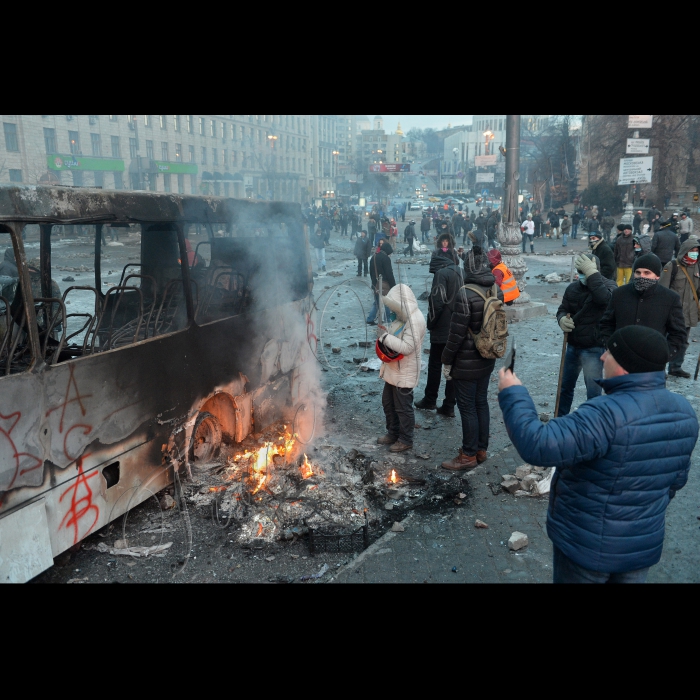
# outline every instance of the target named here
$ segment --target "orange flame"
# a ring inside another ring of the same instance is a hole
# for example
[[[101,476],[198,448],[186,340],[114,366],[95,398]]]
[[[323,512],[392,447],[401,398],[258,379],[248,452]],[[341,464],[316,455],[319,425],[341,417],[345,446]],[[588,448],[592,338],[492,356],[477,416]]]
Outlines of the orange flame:
[[[306,454],[304,454],[304,463],[300,467],[302,478],[306,479],[314,475],[313,469],[309,462]]]
[[[256,534],[256,537],[258,537],[262,534],[263,530],[263,526],[262,523],[258,523],[258,530]]]
[[[399,480],[396,473],[394,469],[392,469],[390,477],[390,481],[395,484]]]

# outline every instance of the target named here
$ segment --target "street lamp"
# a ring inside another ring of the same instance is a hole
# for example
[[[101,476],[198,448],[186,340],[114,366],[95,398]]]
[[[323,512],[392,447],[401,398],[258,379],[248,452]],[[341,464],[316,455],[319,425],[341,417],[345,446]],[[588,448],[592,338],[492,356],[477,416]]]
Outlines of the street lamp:
[[[274,151],[275,143],[278,139],[278,136],[273,134],[268,134],[267,138],[269,142],[271,147],[271,151],[270,168],[268,172],[268,184],[272,183],[270,191],[271,195],[271,199],[274,199],[275,194],[274,191],[274,177],[270,178],[269,176],[275,164],[274,161]]]
[[[491,141],[495,138],[495,134],[489,130],[485,132],[484,131],[485,143],[485,155],[490,155],[490,151],[489,147],[490,141]]]

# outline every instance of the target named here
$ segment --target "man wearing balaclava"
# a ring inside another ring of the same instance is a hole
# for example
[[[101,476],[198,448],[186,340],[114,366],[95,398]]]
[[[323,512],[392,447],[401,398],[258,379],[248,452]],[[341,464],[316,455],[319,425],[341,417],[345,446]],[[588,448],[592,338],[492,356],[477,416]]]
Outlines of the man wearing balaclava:
[[[680,296],[686,330],[685,340],[678,352],[669,364],[668,375],[690,379],[690,374],[682,369],[682,364],[689,345],[688,337],[691,328],[696,327],[700,319],[700,313],[698,307],[698,301],[700,294],[700,271],[698,267],[698,257],[700,249],[700,241],[694,237],[689,237],[680,247],[677,259],[671,260],[664,268],[660,277],[659,284],[676,292]]]
[[[613,293],[600,325],[602,341],[607,348],[610,337],[615,331],[627,326],[636,325],[649,327],[662,334],[667,339],[671,361],[685,344],[687,335],[681,299],[677,293],[658,284],[662,270],[661,261],[651,252],[637,258],[634,263],[632,282],[617,288]]]
[[[584,253],[573,260],[579,275],[579,280],[570,284],[567,288],[557,313],[557,321],[562,331],[568,334],[568,339],[562,378],[561,393],[558,416],[564,416],[570,412],[579,375],[583,371],[588,400],[600,395],[602,390],[597,381],[602,378],[603,363],[600,358],[604,351],[600,337],[599,325],[614,291],[617,287],[615,282],[602,276],[598,258],[591,253]]]

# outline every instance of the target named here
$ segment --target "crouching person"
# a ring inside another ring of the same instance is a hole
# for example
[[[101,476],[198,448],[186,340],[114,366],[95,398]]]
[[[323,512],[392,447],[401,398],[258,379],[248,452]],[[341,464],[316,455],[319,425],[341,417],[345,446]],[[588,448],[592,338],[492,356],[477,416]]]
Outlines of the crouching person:
[[[400,284],[393,287],[383,299],[384,305],[389,309],[391,321],[388,328],[380,325],[378,329],[377,354],[383,360],[379,376],[385,381],[382,402],[386,418],[386,435],[377,439],[378,444],[389,445],[392,452],[403,452],[412,449],[415,423],[413,403],[413,389],[418,385],[420,376],[421,349],[426,330],[426,323],[412,290],[406,285]]]
[[[698,437],[698,420],[688,400],[666,389],[664,369],[670,355],[666,339],[658,331],[634,324],[615,331],[608,340],[608,349],[603,355],[604,379],[599,380],[605,394],[583,403],[575,413],[542,424],[531,396],[514,373],[502,368],[499,373],[499,402],[508,434],[522,459],[530,464],[556,468],[551,484],[546,530],[553,543],[553,583],[645,583],[648,571],[661,557],[665,532],[665,511],[675,493],[686,484],[691,456]]]

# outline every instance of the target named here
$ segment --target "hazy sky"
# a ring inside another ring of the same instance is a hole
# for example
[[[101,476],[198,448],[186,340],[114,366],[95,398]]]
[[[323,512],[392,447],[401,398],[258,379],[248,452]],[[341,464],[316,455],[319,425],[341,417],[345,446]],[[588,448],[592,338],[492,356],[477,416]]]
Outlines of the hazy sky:
[[[451,116],[447,115],[381,115],[384,120],[384,127],[387,132],[394,132],[397,127],[397,123],[400,121],[402,129],[405,133],[413,127],[441,129],[447,127],[448,123],[453,126],[460,125],[467,125],[471,123],[472,115]],[[375,115],[369,113],[368,118],[372,120]]]

